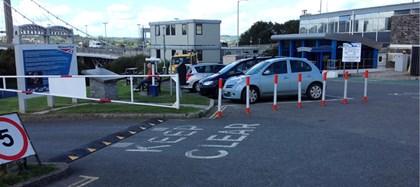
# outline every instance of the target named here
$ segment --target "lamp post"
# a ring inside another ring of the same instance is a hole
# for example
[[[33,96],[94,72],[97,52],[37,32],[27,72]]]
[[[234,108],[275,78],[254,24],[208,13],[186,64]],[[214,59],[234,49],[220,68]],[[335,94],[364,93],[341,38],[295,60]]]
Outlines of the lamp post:
[[[88,30],[87,32],[88,25],[85,25],[85,33],[87,37],[88,35]]]
[[[107,22],[102,23],[104,24],[104,28],[105,34],[104,32],[105,36],[104,34],[105,45],[106,50],[107,48],[107,42],[106,44],[107,32],[106,25],[109,23]]]
[[[237,0],[237,46],[239,46],[239,3],[242,1],[248,1],[246,0]]]
[[[142,45],[140,45],[141,43],[141,29],[140,31],[141,27],[140,29],[141,25],[142,24],[137,24],[138,28],[139,38],[139,42],[138,47]]]

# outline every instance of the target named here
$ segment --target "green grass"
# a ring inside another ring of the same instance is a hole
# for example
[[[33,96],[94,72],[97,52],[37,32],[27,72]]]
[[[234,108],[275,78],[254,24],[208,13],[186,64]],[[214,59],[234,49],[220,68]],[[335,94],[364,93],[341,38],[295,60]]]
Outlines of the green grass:
[[[191,107],[182,107],[178,110],[169,108],[155,107],[125,104],[105,103],[101,104],[95,104],[75,107],[52,112],[51,114],[90,113],[187,113],[199,111],[199,109]],[[137,92],[133,94],[135,102],[150,103],[159,103],[167,105],[176,102],[175,94],[175,90],[172,90],[172,96],[170,90],[162,88],[162,89],[158,97],[142,96]],[[27,100],[27,112],[30,113],[51,109],[47,105],[47,99],[46,95],[41,97],[33,98]],[[182,93],[180,100],[181,105],[182,104],[209,105],[210,100],[195,93]],[[18,100],[16,96],[12,98],[0,99],[0,113],[10,113],[19,111]],[[124,81],[120,81],[118,84],[118,90],[119,100],[131,101],[130,86],[126,86]],[[55,97],[55,108],[73,105],[70,98]],[[99,103],[95,101],[83,100],[77,100],[81,103]],[[86,94],[89,96],[89,87]]]
[[[0,187],[5,187],[25,181],[26,181],[32,178],[37,177],[42,175],[47,174],[56,170],[56,169],[54,165],[47,164],[49,165],[43,165],[44,167],[44,171],[41,171],[39,165],[35,164],[28,164],[28,167],[26,171],[22,173],[18,174],[11,173],[6,175],[3,179],[0,180]]]

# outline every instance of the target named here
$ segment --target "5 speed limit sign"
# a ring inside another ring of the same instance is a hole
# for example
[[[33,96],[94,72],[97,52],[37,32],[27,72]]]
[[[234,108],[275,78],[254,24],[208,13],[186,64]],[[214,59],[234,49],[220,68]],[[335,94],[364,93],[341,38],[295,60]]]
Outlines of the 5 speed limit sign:
[[[29,139],[25,130],[21,123],[20,119],[16,113],[10,114],[0,116],[0,164],[8,163],[9,162],[28,157],[36,154]]]

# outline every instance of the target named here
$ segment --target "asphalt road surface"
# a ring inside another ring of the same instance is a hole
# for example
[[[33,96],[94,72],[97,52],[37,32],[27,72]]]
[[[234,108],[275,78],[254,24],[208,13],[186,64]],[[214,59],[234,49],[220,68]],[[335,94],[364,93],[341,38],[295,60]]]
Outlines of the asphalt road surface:
[[[222,118],[212,118],[211,112],[206,118],[187,120],[169,120],[142,131],[70,163],[73,173],[70,177],[49,185],[52,186],[234,186],[419,186],[419,88],[418,81],[373,81],[369,83],[368,102],[363,104],[363,80],[349,82],[348,104],[342,105],[343,81],[329,81],[327,87],[327,102],[325,107],[321,107],[319,101],[315,102],[304,100],[302,108],[298,110],[295,96],[279,98],[277,111],[272,111],[272,103],[268,100],[251,105],[251,114],[246,114],[244,105],[224,100]],[[35,147],[44,161],[57,155],[131,126],[139,124],[141,120],[98,120],[94,121],[28,123],[26,125]]]

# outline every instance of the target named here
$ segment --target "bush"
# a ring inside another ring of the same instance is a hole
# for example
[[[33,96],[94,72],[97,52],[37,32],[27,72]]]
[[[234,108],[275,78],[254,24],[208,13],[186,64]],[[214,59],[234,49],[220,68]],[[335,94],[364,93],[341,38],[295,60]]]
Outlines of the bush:
[[[136,55],[138,56],[128,57],[121,57],[105,65],[104,69],[105,68],[115,73],[120,74],[124,73],[126,68],[138,68],[140,72],[142,71],[145,64],[145,60],[146,56],[142,55]]]

